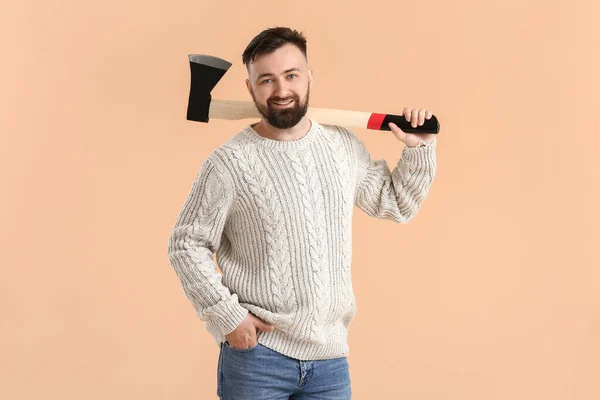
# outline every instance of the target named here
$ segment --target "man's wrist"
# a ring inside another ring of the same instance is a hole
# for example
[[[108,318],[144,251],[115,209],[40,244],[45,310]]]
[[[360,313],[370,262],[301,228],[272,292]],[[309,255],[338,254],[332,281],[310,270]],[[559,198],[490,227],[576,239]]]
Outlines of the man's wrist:
[[[419,140],[419,141],[416,145],[412,146],[406,146],[409,148],[418,148],[425,147],[430,144],[434,142],[436,139],[434,138],[429,141]]]
[[[409,148],[416,148],[425,147],[427,144],[428,143],[423,140],[420,140],[416,145],[412,146],[406,146]]]

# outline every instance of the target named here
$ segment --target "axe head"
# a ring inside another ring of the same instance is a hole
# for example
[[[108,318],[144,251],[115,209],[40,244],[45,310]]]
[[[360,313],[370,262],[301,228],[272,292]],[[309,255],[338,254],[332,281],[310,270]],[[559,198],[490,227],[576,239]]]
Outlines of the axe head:
[[[222,59],[212,56],[200,54],[190,54],[189,59],[191,74],[191,80],[190,89],[187,112],[187,120],[201,122],[208,122],[212,90],[231,66],[232,64]]]

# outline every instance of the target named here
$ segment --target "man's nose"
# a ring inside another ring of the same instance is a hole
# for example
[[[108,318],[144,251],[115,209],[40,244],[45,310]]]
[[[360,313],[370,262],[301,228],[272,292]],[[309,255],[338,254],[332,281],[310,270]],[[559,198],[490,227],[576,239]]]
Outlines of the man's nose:
[[[285,81],[277,81],[275,85],[274,91],[273,95],[278,96],[276,97],[284,98],[288,97],[291,93],[291,92],[288,85]]]

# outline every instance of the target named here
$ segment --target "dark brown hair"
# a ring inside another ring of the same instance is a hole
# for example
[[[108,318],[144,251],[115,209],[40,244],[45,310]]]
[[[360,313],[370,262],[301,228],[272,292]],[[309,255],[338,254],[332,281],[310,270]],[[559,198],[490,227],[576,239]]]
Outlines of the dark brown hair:
[[[242,58],[243,63],[248,67],[250,63],[254,61],[257,56],[273,52],[284,45],[289,43],[298,47],[306,58],[307,56],[307,43],[306,39],[301,32],[285,27],[275,27],[264,30],[253,38],[243,53]]]

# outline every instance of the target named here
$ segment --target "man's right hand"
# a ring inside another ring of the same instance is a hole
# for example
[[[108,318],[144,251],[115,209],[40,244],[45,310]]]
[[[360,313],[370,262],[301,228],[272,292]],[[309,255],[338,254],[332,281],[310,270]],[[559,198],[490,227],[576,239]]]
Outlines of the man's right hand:
[[[244,319],[233,331],[226,336],[227,340],[229,343],[230,347],[244,349],[254,347],[257,343],[257,330],[259,329],[262,331],[269,332],[273,331],[275,327],[266,323],[251,313],[249,311],[247,315]]]

